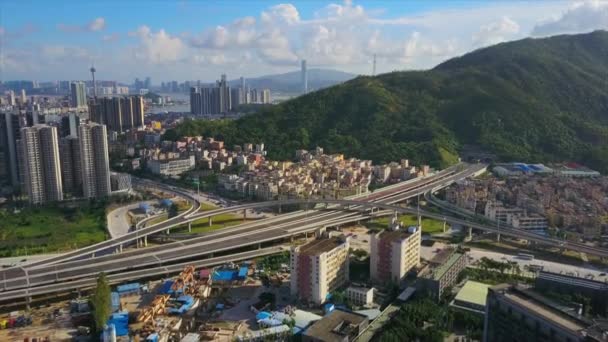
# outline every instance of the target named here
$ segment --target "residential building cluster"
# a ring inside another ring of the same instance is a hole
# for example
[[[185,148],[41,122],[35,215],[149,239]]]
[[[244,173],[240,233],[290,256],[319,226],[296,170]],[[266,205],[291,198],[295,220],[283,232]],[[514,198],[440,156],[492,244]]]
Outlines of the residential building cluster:
[[[589,240],[599,238],[606,228],[608,213],[608,202],[605,195],[608,190],[608,177],[565,177],[554,175],[544,176],[525,176],[501,178],[490,177],[481,179],[466,180],[453,185],[446,190],[446,200],[460,207],[519,228],[535,230],[550,227],[564,229],[574,236]]]
[[[77,115],[73,113],[57,123],[39,123],[18,112],[0,112],[0,177],[11,187],[12,192],[26,194],[32,205],[64,200],[64,194],[78,197],[95,198],[105,197],[111,193],[108,148],[106,126],[93,123],[81,123]]]
[[[329,300],[335,291],[349,284],[349,269],[350,237],[342,235],[334,236],[325,236],[301,246],[292,247],[290,263],[291,276],[290,281],[292,295],[309,302],[320,304]],[[420,265],[421,230],[419,226],[404,227],[394,219],[387,230],[373,236],[370,242],[370,261],[371,281],[375,284],[382,286],[390,284],[399,284],[410,273],[417,269]],[[346,288],[346,298],[355,305],[368,306],[373,302],[374,293],[372,288],[353,285]]]
[[[190,98],[191,114],[196,115],[225,114],[231,111],[241,104],[267,104],[271,103],[270,93],[270,89],[257,90],[259,89],[251,89],[245,86],[244,78],[241,77],[241,84],[237,87],[230,87],[224,73],[214,86],[206,86],[208,87],[197,86],[190,88]]]
[[[128,130],[139,129],[144,125],[144,100],[142,96],[136,95],[137,96],[114,97],[96,98],[89,101],[89,113],[91,121],[106,125],[108,130],[121,133]]]

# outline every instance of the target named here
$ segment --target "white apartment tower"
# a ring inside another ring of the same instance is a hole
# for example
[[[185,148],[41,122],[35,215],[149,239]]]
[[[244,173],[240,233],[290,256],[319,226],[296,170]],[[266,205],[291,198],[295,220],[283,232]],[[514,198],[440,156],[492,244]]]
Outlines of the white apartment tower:
[[[109,157],[106,126],[89,122],[88,124],[81,124],[79,128],[80,154],[83,194],[87,198],[102,198],[111,194],[111,189],[109,163]]]
[[[32,204],[40,204],[48,202],[63,200],[63,193],[61,171],[61,164],[59,155],[58,138],[57,128],[46,125],[36,125],[32,127],[25,127],[21,129],[20,150],[21,165],[23,166],[23,180],[29,199]]]
[[[343,236],[318,239],[302,246],[292,247],[290,264],[291,268],[291,276],[290,280],[291,294],[308,301],[320,304],[326,301],[327,295],[346,284],[349,278],[349,262],[348,258],[349,250],[349,238]]]

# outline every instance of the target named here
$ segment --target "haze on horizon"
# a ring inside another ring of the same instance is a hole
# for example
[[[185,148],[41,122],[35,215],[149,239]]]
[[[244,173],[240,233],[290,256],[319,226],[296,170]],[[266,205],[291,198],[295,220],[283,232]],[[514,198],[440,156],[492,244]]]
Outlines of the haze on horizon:
[[[155,84],[168,80],[214,80],[223,72],[232,79],[241,76],[250,77],[298,70],[300,59],[307,59],[309,68],[329,68],[357,74],[371,74],[373,55],[377,54],[377,72],[430,68],[445,60],[488,45],[529,37],[541,37],[558,34],[588,32],[599,29],[608,29],[608,2],[598,1],[571,2],[567,1],[509,2],[454,1],[412,2],[377,1],[293,1],[288,3],[253,1],[193,1],[169,2],[118,1],[94,2],[59,1],[49,2],[8,0],[0,4],[0,81],[20,79],[51,80],[88,79],[88,68],[94,63],[100,79],[130,82],[135,78],[150,76]]]

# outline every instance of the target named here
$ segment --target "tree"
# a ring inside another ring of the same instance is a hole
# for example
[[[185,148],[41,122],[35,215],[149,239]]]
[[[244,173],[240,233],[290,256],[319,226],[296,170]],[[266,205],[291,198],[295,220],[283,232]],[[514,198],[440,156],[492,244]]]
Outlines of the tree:
[[[109,284],[106,276],[103,272],[99,274],[97,280],[97,284],[95,289],[90,299],[91,304],[93,308],[93,316],[95,324],[95,328],[97,331],[101,331],[106,323],[110,315],[111,311],[111,293]]]

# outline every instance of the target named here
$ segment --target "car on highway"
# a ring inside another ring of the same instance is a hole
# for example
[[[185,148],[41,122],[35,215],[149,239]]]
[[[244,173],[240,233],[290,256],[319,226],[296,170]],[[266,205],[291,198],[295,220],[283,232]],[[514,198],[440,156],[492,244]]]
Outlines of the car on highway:
[[[606,273],[603,272],[598,275],[600,276],[606,276]]]

